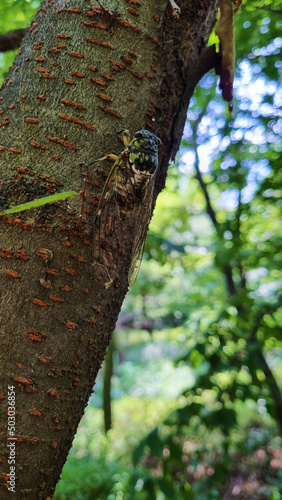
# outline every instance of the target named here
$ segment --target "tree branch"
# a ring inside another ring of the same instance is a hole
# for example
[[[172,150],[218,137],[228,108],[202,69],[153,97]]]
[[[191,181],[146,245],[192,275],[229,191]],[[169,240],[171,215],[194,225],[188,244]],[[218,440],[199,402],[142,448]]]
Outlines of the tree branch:
[[[197,129],[207,109],[203,109],[194,123],[193,130],[194,145],[195,157],[196,179],[197,179],[202,189],[206,202],[207,212],[216,230],[217,234],[219,234],[219,224],[216,218],[215,212],[211,204],[210,199],[205,182],[204,182],[199,166],[199,158],[197,148],[197,144],[195,138]]]
[[[103,385],[103,399],[104,421],[104,428],[106,433],[111,429],[112,425],[112,416],[111,393],[111,384],[113,372],[113,352],[115,348],[113,339],[109,346],[105,358],[104,362]]]
[[[196,159],[195,163],[196,173],[196,178],[198,181],[202,189],[205,198],[206,204],[207,212],[218,234],[218,232],[219,224],[216,218],[216,215],[214,210],[211,204],[209,196],[206,185],[204,181],[201,173],[199,168],[199,164],[197,151],[195,151]]]
[[[278,303],[269,308],[269,306],[265,309],[261,310],[256,319],[255,324],[251,332],[250,341],[255,343],[257,356],[259,365],[263,371],[265,375],[268,380],[268,385],[274,402],[277,415],[277,420],[282,436],[282,398],[281,394],[280,389],[270,367],[269,366],[263,352],[261,345],[261,341],[258,339],[257,334],[259,328],[263,317],[265,313],[272,314],[281,306],[281,297],[278,298]]]
[[[4,35],[0,35],[0,52],[4,52],[8,51],[13,50],[20,46],[22,40],[25,34],[26,30],[27,29],[18,29],[13,31],[9,32]]]
[[[210,199],[205,182],[204,181],[201,173],[199,168],[199,164],[197,150],[195,147],[196,162],[195,160],[196,177],[202,189],[206,202],[206,206],[207,212],[216,230],[218,236],[220,236],[219,225],[218,221],[217,221],[215,212],[211,204]],[[236,294],[236,289],[235,284],[233,279],[232,266],[228,265],[224,265],[223,270],[225,275],[228,291],[230,295]]]
[[[258,349],[258,357],[261,369],[262,369],[265,375],[268,380],[268,383],[275,406],[276,411],[277,415],[277,420],[280,430],[282,436],[282,399],[280,390],[275,378],[267,362],[261,349]]]
[[[196,173],[196,177],[202,189],[205,199],[207,212],[214,226],[218,236],[220,239],[222,236],[220,230],[220,226],[217,220],[215,211],[212,206],[207,188],[202,176],[199,166],[199,159],[197,151],[197,145],[194,139],[195,163]],[[234,281],[233,279],[232,266],[228,264],[223,266],[223,270],[226,280],[227,288],[230,295],[234,295],[237,293]],[[200,123],[205,112],[205,110],[203,110],[198,117],[194,125],[193,130],[193,135],[195,138],[196,131],[199,124]]]
[[[196,64],[192,67],[189,68],[189,73],[187,76],[187,85],[180,102],[178,112],[175,118],[173,134],[173,142],[171,154],[171,158],[174,159],[179,147],[181,141],[183,129],[185,124],[189,102],[193,94],[195,88],[203,76],[211,70],[218,66],[221,60],[221,54],[216,52],[216,45],[211,45],[213,46],[206,47],[201,54],[198,60],[198,64]]]
[[[211,70],[215,68],[221,61],[221,53],[216,51],[216,44],[205,48],[202,53],[200,57],[193,76],[194,78],[195,85],[200,81],[203,76]]]

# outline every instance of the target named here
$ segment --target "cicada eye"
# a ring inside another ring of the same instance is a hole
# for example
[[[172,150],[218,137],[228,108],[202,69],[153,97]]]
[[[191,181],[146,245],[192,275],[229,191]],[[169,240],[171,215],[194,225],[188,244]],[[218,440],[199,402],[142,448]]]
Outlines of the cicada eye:
[[[146,136],[146,131],[142,130],[139,131],[138,130],[135,134],[135,137],[138,138]]]

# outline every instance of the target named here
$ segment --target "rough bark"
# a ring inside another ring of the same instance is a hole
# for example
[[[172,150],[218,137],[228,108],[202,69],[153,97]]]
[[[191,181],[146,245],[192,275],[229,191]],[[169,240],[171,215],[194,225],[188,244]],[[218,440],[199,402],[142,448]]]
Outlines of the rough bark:
[[[8,431],[7,424],[8,386],[14,386],[16,410],[15,434],[16,462],[16,496],[21,499],[46,498],[52,495],[106,351],[123,300],[128,288],[128,272],[132,250],[131,235],[124,235],[118,242],[121,251],[116,263],[119,275],[107,289],[97,277],[91,251],[97,202],[105,181],[104,170],[108,171],[112,164],[92,162],[106,153],[119,153],[123,148],[117,132],[127,127],[132,133],[143,128],[153,131],[162,139],[159,167],[155,183],[154,200],[164,185],[169,157],[177,150],[184,122],[176,117],[185,113],[199,75],[205,73],[203,68],[198,69],[199,58],[214,24],[217,5],[215,0],[182,0],[178,2],[181,12],[179,19],[173,17],[170,3],[166,0],[155,2],[124,0],[104,0],[102,10],[98,3],[85,0],[45,0],[30,26],[0,95],[0,151],[1,209],[55,192],[82,189],[82,172],[88,172],[86,208],[82,225],[77,225],[80,208],[79,197],[0,219],[0,265],[1,311],[0,344],[1,382],[1,430],[0,443],[1,481],[0,498],[9,498]]]

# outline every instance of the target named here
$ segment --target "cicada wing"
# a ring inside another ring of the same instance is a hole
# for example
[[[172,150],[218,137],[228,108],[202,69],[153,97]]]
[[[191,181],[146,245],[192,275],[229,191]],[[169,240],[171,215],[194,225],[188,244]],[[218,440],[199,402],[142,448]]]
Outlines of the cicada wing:
[[[114,230],[113,227],[115,215],[115,200],[113,195],[105,202],[101,203],[99,215],[96,216],[94,231],[93,252],[93,258],[95,266],[95,276],[99,281],[104,283],[107,288],[112,282],[114,278],[115,262],[115,258],[112,247],[112,239]]]
[[[146,236],[145,239],[138,255],[133,259],[131,264],[130,267],[128,277],[128,281],[130,288],[134,284],[138,276],[141,267],[142,259],[146,242]]]
[[[134,197],[134,186],[131,180],[133,175],[128,160],[128,156],[122,153],[118,158],[111,169],[105,184],[98,204],[94,228],[93,254],[93,258],[95,266],[95,277],[108,288],[112,283],[119,271],[122,260],[123,250],[128,244],[128,235],[132,235],[131,224],[133,220],[129,215],[133,209],[132,197]]]
[[[142,259],[146,242],[147,234],[151,216],[153,192],[154,183],[152,179],[146,189],[142,202],[139,206],[135,207],[135,211],[134,215],[136,222],[139,226],[134,230],[136,235],[134,239],[132,251],[132,258],[130,268],[129,267],[128,280],[129,286],[132,286],[135,282],[139,273],[142,261]]]
[[[111,192],[110,188],[111,184],[114,186],[116,182],[115,178],[116,176],[116,170],[117,170],[120,159],[120,157],[118,157],[115,161],[108,175],[101,194],[99,202],[97,208],[97,216],[100,214],[101,206],[104,201],[107,191]]]
[[[110,286],[115,278],[124,267],[129,246],[131,249],[131,263],[129,267],[128,277],[129,285],[133,284],[138,274],[143,254],[151,214],[154,180],[154,176],[133,169],[127,148],[120,155],[115,162],[106,181],[98,204],[94,232],[94,256],[96,276],[106,287]]]

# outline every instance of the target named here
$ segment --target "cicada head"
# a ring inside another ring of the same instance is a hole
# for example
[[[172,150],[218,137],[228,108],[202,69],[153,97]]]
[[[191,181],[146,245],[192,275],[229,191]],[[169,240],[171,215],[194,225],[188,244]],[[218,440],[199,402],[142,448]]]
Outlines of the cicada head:
[[[145,130],[141,130],[136,132],[134,137],[128,146],[128,149],[130,153],[129,160],[131,164],[132,168],[135,173],[140,173],[148,175],[153,175],[158,167],[158,146],[160,145],[161,141],[157,136],[149,131]]]

